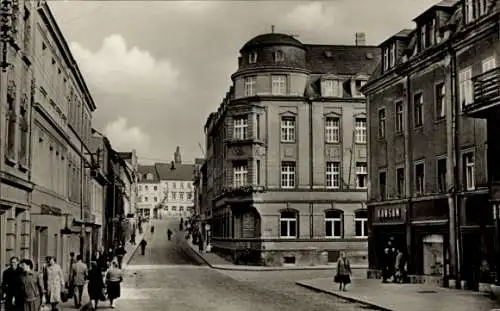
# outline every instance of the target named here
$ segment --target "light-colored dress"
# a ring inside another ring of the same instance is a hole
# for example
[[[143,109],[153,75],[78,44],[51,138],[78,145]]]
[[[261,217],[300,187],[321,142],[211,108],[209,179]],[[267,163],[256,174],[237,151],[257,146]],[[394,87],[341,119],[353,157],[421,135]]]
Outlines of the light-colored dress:
[[[44,282],[45,280],[45,287],[47,295],[47,301],[50,303],[57,303],[61,302],[61,291],[65,288],[65,284],[63,272],[61,268],[57,263],[51,266],[47,265],[45,269]]]

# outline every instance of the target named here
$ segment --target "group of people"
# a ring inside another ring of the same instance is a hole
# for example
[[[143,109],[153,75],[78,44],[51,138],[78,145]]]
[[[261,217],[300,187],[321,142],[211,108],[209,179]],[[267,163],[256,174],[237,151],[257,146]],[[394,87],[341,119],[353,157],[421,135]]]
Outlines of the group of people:
[[[70,255],[70,263],[67,281],[64,275],[63,270],[54,257],[50,256],[46,257],[46,262],[39,272],[35,271],[34,262],[28,258],[20,261],[18,257],[11,257],[10,266],[3,272],[2,281],[2,297],[6,311],[40,311],[42,306],[49,310],[58,310],[59,305],[73,297],[76,309],[82,308],[82,299],[84,288],[88,281],[87,288],[90,300],[87,308],[94,310],[99,302],[109,299],[110,307],[114,309],[114,301],[120,297],[120,284],[123,279],[122,272],[119,267],[119,262],[116,255],[109,261],[101,251],[90,260],[90,270],[83,261],[82,255]]]
[[[407,282],[407,268],[406,259],[402,250],[395,248],[390,241],[384,249],[383,258],[383,262],[382,281],[385,283],[402,283]]]

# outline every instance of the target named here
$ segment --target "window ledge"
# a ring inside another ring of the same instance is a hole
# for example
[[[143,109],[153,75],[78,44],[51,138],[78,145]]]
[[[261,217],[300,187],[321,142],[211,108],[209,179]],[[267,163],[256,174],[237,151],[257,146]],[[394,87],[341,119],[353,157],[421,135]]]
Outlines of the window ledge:
[[[19,164],[18,167],[20,171],[24,172],[28,172],[29,170],[29,169],[28,165],[23,164]]]
[[[7,156],[5,156],[5,162],[10,166],[14,166],[18,163],[17,162],[14,158]]]
[[[285,141],[281,140],[280,142],[284,144],[295,144],[296,143],[295,139],[294,141]]]
[[[337,145],[342,143],[340,141],[328,142],[330,141],[325,141],[325,144],[328,145]]]

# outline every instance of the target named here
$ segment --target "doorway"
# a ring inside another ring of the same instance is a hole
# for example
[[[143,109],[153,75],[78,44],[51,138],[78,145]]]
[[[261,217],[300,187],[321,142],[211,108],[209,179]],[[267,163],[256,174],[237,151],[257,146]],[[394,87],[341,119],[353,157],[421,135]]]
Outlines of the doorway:
[[[479,281],[481,258],[481,234],[478,232],[468,232],[462,234],[462,255],[463,257],[461,271],[462,276],[462,280],[466,280],[468,289],[479,290]]]

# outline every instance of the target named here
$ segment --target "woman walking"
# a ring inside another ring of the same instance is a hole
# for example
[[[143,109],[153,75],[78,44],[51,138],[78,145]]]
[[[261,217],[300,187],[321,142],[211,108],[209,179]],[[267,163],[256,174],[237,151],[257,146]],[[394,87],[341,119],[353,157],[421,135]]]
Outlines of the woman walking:
[[[104,283],[102,275],[101,269],[94,260],[91,263],[91,268],[88,275],[88,292],[92,309],[94,310],[97,308],[99,300],[104,299]]]
[[[20,267],[22,271],[20,281],[20,289],[19,296],[20,300],[18,303],[19,311],[39,311],[42,303],[44,303],[44,292],[43,279],[41,275],[33,271],[33,263],[30,259],[25,259],[20,262]]]
[[[335,282],[340,284],[339,285],[339,290],[347,291],[346,286],[351,283],[351,277],[350,279],[351,271],[350,264],[348,259],[346,257],[345,252],[341,252],[339,258],[337,262],[337,269],[335,277]]]
[[[56,262],[55,258],[51,256],[47,256],[47,264],[44,270],[43,277],[44,283],[44,287],[46,290],[46,298],[47,302],[51,304],[53,311],[58,310],[58,306],[61,301],[62,303],[61,294],[65,288],[65,282],[63,272],[60,266]]]
[[[107,290],[108,297],[110,301],[110,307],[114,309],[114,300],[120,297],[121,291],[121,287],[120,283],[123,281],[123,277],[122,272],[118,267],[118,263],[115,261],[113,261],[110,268],[106,274]]]

